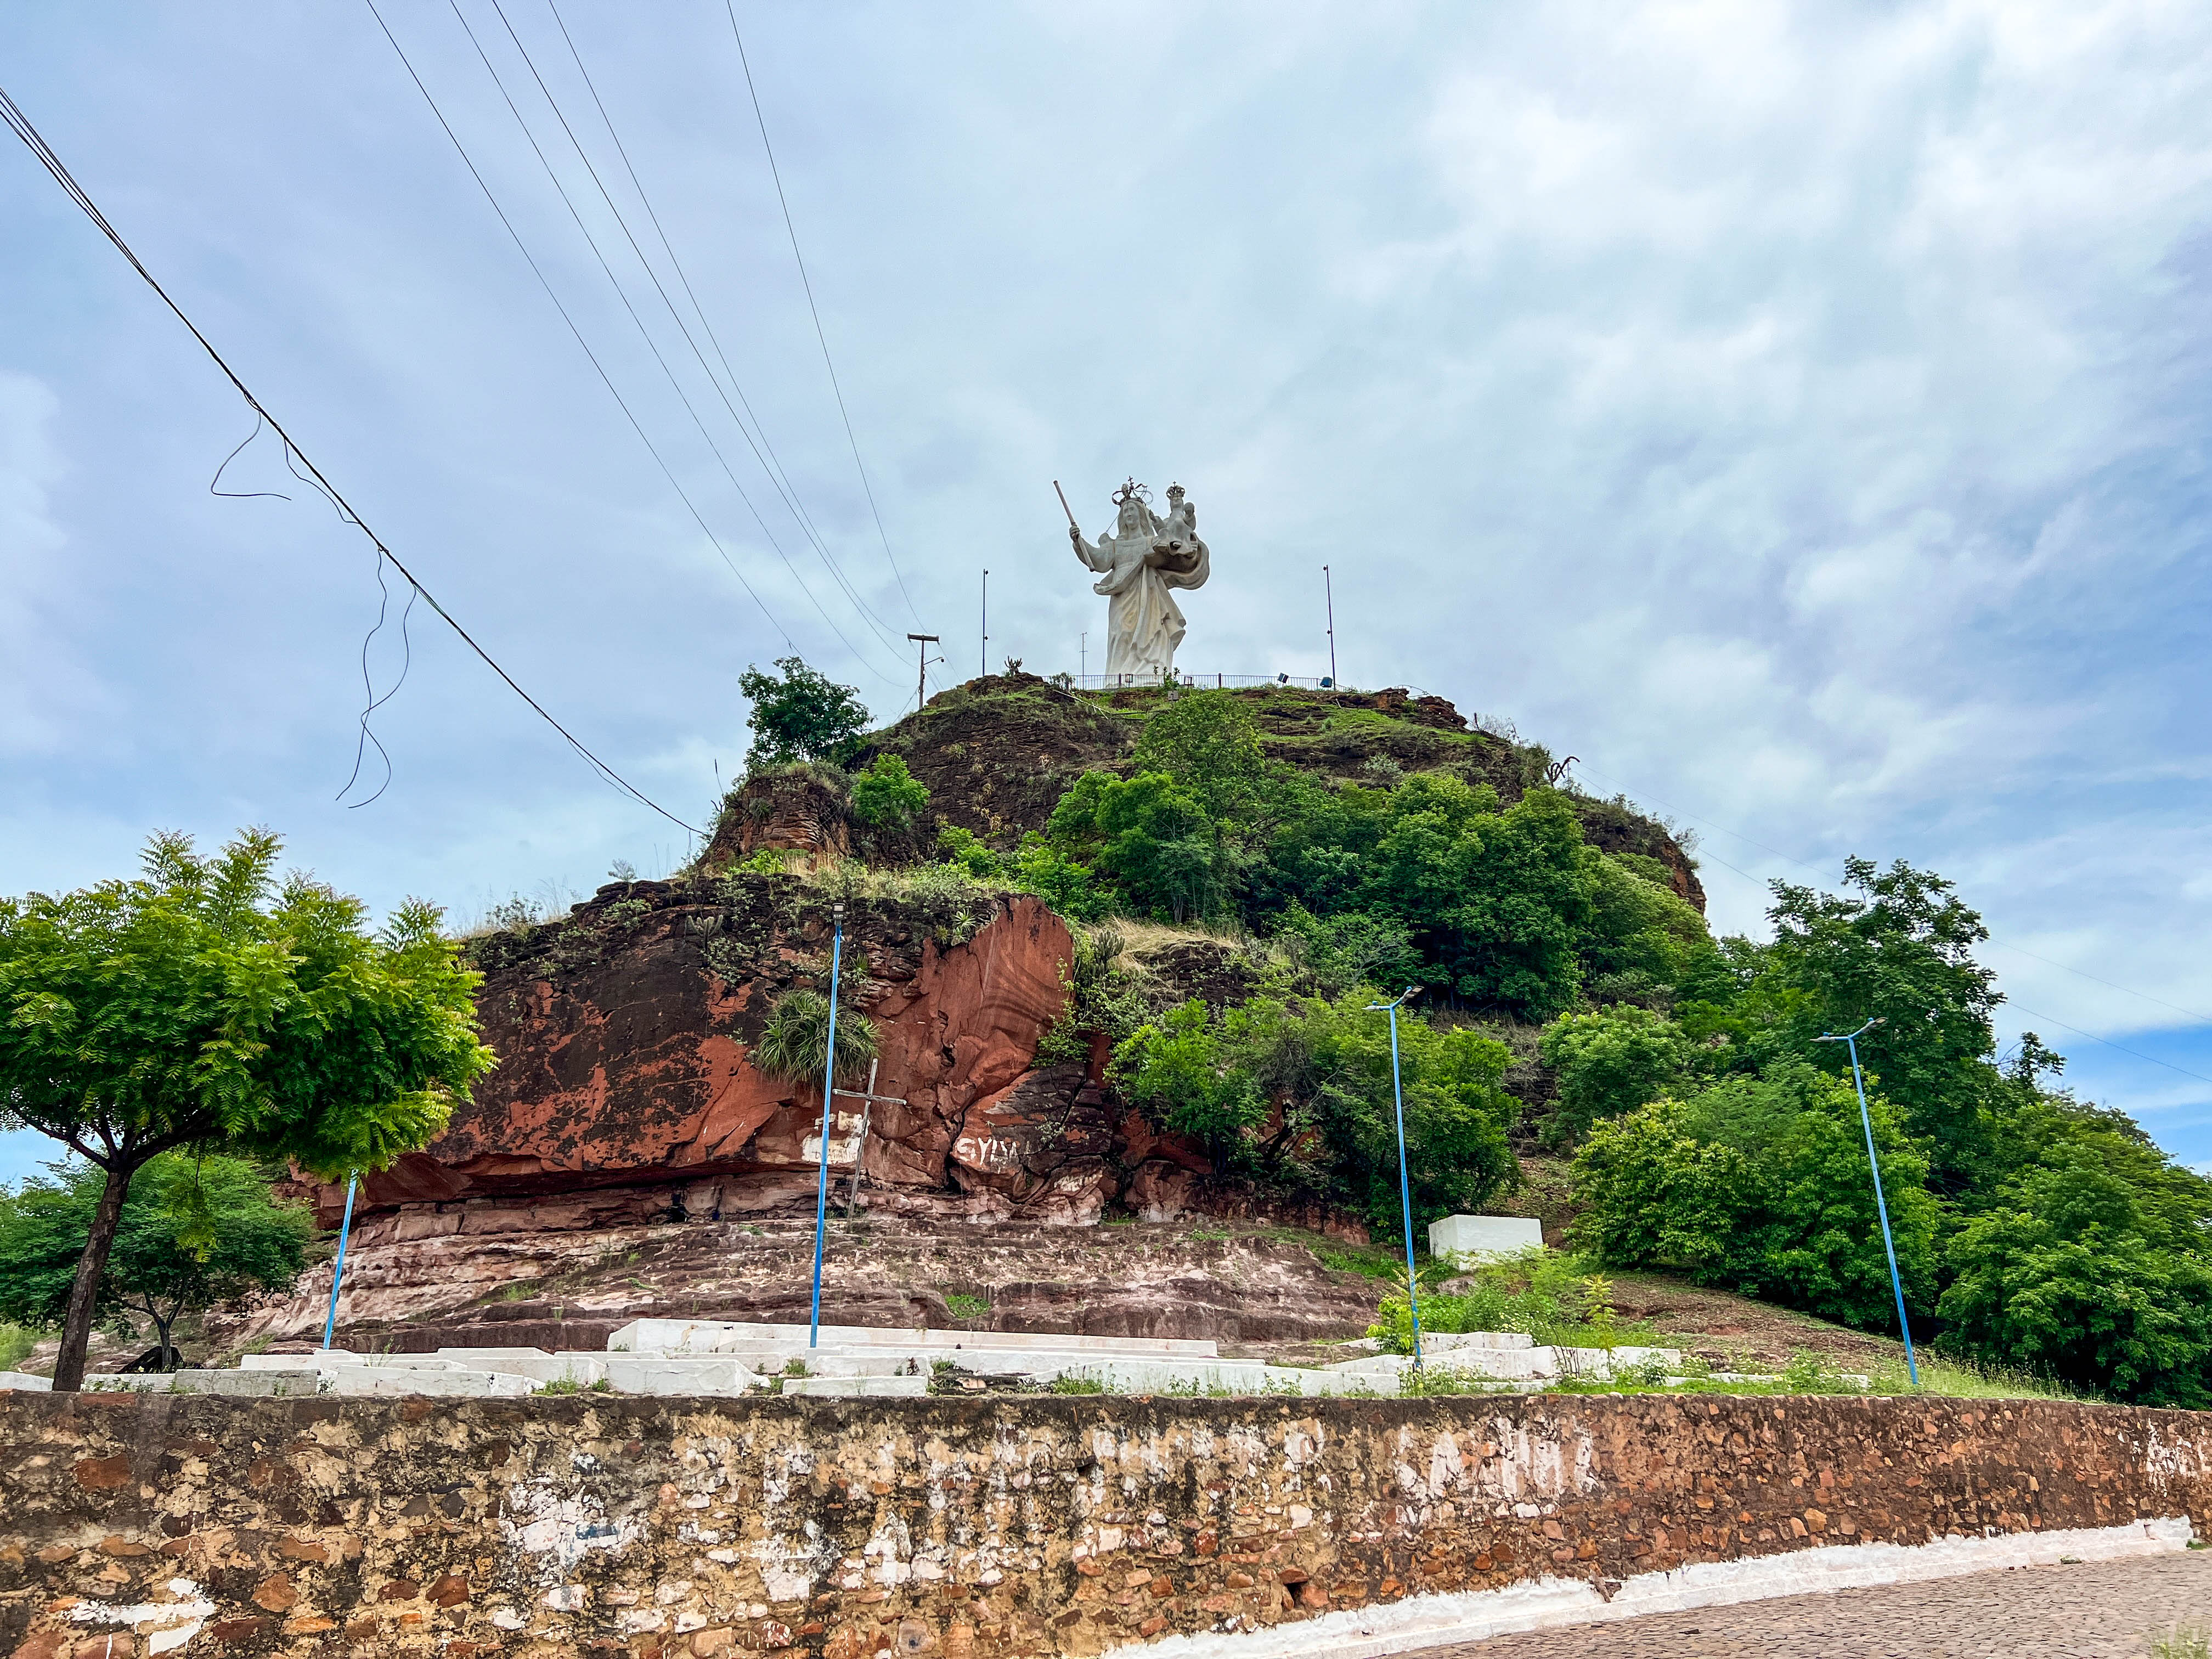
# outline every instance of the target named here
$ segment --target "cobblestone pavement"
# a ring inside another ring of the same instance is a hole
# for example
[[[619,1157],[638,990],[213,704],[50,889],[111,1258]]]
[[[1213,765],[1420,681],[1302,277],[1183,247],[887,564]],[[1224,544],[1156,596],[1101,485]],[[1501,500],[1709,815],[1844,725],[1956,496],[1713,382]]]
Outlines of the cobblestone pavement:
[[[1416,1659],[2163,1659],[2154,1638],[2212,1631],[2212,1552],[1980,1573],[1915,1584],[1796,1596],[1421,1650]],[[2185,1641],[2167,1646],[2173,1659],[2191,1659],[2207,1650]]]

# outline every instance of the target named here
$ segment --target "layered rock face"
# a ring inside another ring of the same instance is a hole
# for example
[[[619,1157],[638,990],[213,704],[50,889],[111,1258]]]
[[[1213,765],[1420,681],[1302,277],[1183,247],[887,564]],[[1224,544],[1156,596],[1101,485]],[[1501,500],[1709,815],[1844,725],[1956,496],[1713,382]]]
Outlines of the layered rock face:
[[[742,875],[720,879],[614,884],[564,921],[478,943],[480,1021],[501,1063],[434,1144],[362,1182],[362,1208],[562,1194],[588,1216],[595,1188],[658,1188],[657,1203],[711,1212],[782,1200],[812,1178],[819,1158],[820,1096],[763,1074],[749,1056],[779,998],[796,984],[827,987],[830,939],[827,901],[790,878]],[[855,897],[848,908],[842,1003],[872,1019],[882,1042],[877,1091],[905,1103],[874,1106],[862,1164],[866,1181],[880,1189],[957,1189],[977,1212],[1092,1219],[1119,1181],[1106,1171],[1107,1120],[1101,1097],[1079,1066],[1033,1071],[1038,1041],[1064,1006],[1061,978],[1073,949],[1066,927],[1036,899],[1011,896],[982,902],[985,914],[936,915],[896,902]],[[343,1190],[325,1186],[317,1194],[325,1221],[335,1224]],[[856,1131],[858,1103],[841,1103],[840,1140]],[[636,1204],[609,1194],[598,1206],[618,1214]]]

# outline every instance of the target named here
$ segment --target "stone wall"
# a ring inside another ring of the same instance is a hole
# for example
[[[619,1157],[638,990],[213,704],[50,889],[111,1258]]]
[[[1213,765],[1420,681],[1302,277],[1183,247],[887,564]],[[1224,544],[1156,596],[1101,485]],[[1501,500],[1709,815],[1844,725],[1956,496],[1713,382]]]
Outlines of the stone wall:
[[[2212,1522],[2212,1417],[2133,1408],[1996,1401],[1605,1396],[1330,1402],[1062,1397],[892,1401],[678,1401],[580,1395],[506,1402],[0,1395],[0,1650],[20,1659],[155,1653],[720,1655],[1083,1655],[1170,1633],[1247,1630],[1435,1591],[1481,1589],[1551,1575],[1607,1585],[1662,1568],[1875,1540],[1916,1546],[1943,1534],[2106,1527],[2167,1515]]]

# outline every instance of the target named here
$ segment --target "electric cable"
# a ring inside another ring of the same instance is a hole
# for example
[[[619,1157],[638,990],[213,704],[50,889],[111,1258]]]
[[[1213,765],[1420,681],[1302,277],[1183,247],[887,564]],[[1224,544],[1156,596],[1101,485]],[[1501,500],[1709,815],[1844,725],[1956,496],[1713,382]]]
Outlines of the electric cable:
[[[871,663],[846,636],[800,574],[765,521],[758,507],[733,472],[728,462],[642,319],[605,255],[532,132],[501,77],[455,0],[448,0],[453,12],[524,135],[601,268],[655,360],[719,465],[789,573],[849,655],[880,676],[884,676],[881,664]],[[558,104],[497,0],[492,0],[494,9],[531,74],[609,209],[670,313],[719,395],[720,389],[666,292],[636,241]],[[866,609],[848,587],[847,594],[861,611],[864,620],[874,625],[886,646],[891,643],[889,635],[868,616]],[[739,422],[739,430],[751,445],[751,435]],[[842,582],[842,574],[832,565],[832,576]],[[756,459],[761,459],[757,446],[754,446]],[[773,486],[775,481],[772,472],[769,475]]]
[[[651,799],[603,760],[532,696],[412,573],[356,512],[254,394],[196,324],[159,282],[69,171],[3,87],[0,88],[0,120],[16,134],[53,178],[193,337],[252,410],[268,425],[350,524],[368,538],[380,562],[386,561],[487,666],[569,744],[604,781],[659,815],[696,835],[701,832]]]
[[[2203,1082],[2212,1083],[2212,1079],[2104,1037],[2034,1010],[2009,995],[2006,1000],[2021,1012],[2130,1055]],[[2203,1016],[2160,998],[2116,983],[1996,939],[1985,933],[1984,941],[2024,955],[2100,984],[2182,1013],[2201,1023],[2212,1024]],[[1637,791],[1638,798],[1729,836],[1821,877],[1826,873],[1820,867],[1736,831]],[[1759,879],[1738,866],[1709,854],[1717,862],[1752,882]],[[1583,763],[1585,770],[1601,779],[1607,775]],[[1627,792],[1629,786],[1614,778],[1615,786]]]
[[[377,9],[374,0],[363,1],[471,175],[611,396],[690,514],[772,628],[794,653],[798,647],[720,543],[617,388],[527,246]]]
[[[766,425],[752,405],[726,354],[681,260],[632,161],[592,76],[554,0],[547,0],[548,9],[553,17],[627,173],[682,288],[685,293],[728,381],[729,391],[725,391],[701,356],[701,362],[741,432],[745,434],[769,477],[819,555],[857,608],[871,619],[889,643],[896,643],[890,640],[884,626],[872,607],[860,595],[830,550],[789,473],[769,439]],[[729,401],[732,392],[745,413],[742,418]],[[687,342],[698,356],[696,343],[690,339],[688,329],[684,329]],[[651,273],[651,267],[641,251],[639,258]],[[618,208],[615,210],[618,222],[623,222]],[[661,291],[665,303],[670,300],[665,290]],[[603,197],[607,195],[604,185],[600,185]],[[678,326],[684,327],[679,315]],[[746,429],[748,418],[752,429]],[[637,247],[634,236],[631,246]],[[676,309],[670,301],[672,313]]]
[[[1984,941],[2106,987],[2169,1009],[2201,1024],[2212,1024],[2212,1017],[2130,987],[2126,987],[1988,934]],[[1820,866],[1777,849],[1745,835],[1640,793],[1632,792],[1668,811],[1679,813],[1825,878],[1826,872]],[[1718,858],[1715,860],[1742,875],[1747,873]],[[1605,775],[1584,764],[1586,769],[1602,778]],[[1626,789],[1630,787],[1616,778],[1616,786]]]
[[[833,390],[863,487],[889,562],[909,610],[918,624],[921,622],[893,555],[839,384],[783,187],[734,11],[733,0],[725,1],[748,88],[801,279]]]

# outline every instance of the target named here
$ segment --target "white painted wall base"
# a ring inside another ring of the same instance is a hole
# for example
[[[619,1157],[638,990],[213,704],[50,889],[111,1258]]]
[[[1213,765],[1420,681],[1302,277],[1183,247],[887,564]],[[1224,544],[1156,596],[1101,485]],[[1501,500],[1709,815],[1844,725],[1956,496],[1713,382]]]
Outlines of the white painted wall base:
[[[1950,1536],[1913,1547],[1884,1542],[1819,1547],[1640,1575],[1625,1580],[1608,1601],[1587,1581],[1544,1578],[1495,1590],[1439,1594],[1237,1632],[1172,1637],[1112,1650],[1159,1659],[1370,1659],[1508,1633],[1600,1622],[1794,1595],[1929,1580],[1990,1570],[2054,1564],[2063,1557],[2089,1562],[2179,1552],[2193,1535],[2187,1516],[2140,1521],[2124,1526],[1971,1537]]]

